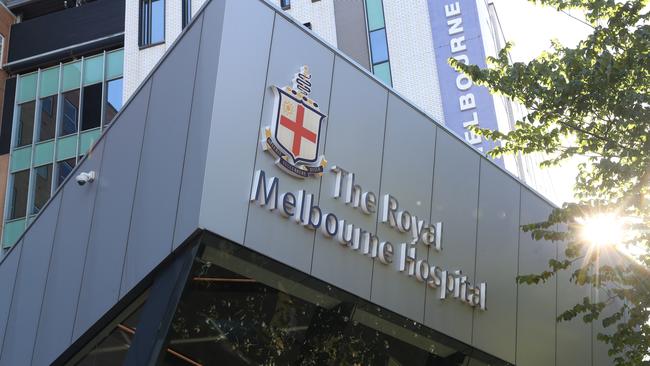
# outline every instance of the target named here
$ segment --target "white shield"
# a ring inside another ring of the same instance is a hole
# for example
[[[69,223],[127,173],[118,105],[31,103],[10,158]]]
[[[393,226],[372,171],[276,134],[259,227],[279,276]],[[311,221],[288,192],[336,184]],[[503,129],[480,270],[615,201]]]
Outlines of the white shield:
[[[275,138],[279,146],[283,148],[289,156],[291,156],[295,163],[299,162],[312,163],[316,161],[318,157],[320,127],[325,115],[311,106],[298,99],[292,95],[280,89],[276,89],[278,93],[276,119],[274,124],[275,130]]]

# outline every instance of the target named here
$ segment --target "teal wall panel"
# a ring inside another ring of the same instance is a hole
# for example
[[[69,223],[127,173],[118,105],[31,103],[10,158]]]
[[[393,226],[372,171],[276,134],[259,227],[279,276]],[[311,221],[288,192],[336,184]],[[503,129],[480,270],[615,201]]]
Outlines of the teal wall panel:
[[[30,74],[24,75],[20,75],[18,83],[18,93],[17,102],[18,104],[29,101],[34,100],[36,96],[37,74],[35,72]]]
[[[13,151],[11,155],[10,167],[10,171],[13,172],[30,168],[31,160],[31,146],[32,145],[20,148]]]
[[[33,165],[38,166],[50,163],[52,163],[54,155],[54,142],[52,141],[36,144],[34,151],[34,160]]]

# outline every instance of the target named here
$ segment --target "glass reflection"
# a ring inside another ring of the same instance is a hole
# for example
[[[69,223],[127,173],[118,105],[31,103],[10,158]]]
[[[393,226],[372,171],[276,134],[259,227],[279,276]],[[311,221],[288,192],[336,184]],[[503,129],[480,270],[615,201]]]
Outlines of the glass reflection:
[[[76,162],[75,158],[71,158],[57,163],[57,187],[60,186],[70,173],[75,166]]]
[[[54,138],[56,125],[57,103],[57,95],[53,95],[48,97],[41,99],[40,118],[39,137],[38,141],[44,141],[49,140]]]
[[[68,365],[87,366],[104,366],[121,365],[123,364],[136,332],[136,328],[142,308],[142,303],[146,300],[147,292],[145,294],[114,320],[112,324],[108,327],[86,346],[86,350],[81,352],[77,357],[81,358],[68,363]]]
[[[107,82],[106,89],[106,97],[105,114],[104,123],[106,124],[110,123],[120,110],[122,106],[122,94],[123,82],[122,78],[118,78]]]
[[[26,217],[29,179],[29,170],[25,170],[13,174],[13,179],[11,197],[11,203],[9,215],[9,219],[14,219]]]
[[[35,186],[34,191],[34,201],[31,214],[37,214],[40,210],[45,204],[49,199],[51,194],[52,172],[52,164],[47,165],[38,167],[34,169]]]
[[[320,283],[317,287],[303,281],[296,281],[269,270],[267,264],[256,264],[215,246],[205,245],[195,260],[188,282],[174,316],[166,342],[166,348],[159,357],[158,365],[168,366],[177,365],[387,365],[467,365],[470,359],[465,353],[436,341],[414,330],[413,322],[393,322],[396,315],[386,316],[382,310],[348,294],[342,297],[342,292]]]
[[[28,102],[18,105],[18,127],[16,143],[17,147],[28,145],[32,143],[34,122],[35,114],[35,101]]]
[[[378,30],[370,32],[370,40],[372,59],[372,63],[375,64],[383,62],[388,60],[388,50],[385,27]]]
[[[61,136],[72,134],[77,132],[78,124],[79,103],[80,95],[79,89],[74,90],[63,93],[63,98],[62,121],[61,130],[59,134]]]
[[[156,43],[164,41],[164,28],[165,24],[164,17],[164,0],[152,0],[151,3],[151,43]]]

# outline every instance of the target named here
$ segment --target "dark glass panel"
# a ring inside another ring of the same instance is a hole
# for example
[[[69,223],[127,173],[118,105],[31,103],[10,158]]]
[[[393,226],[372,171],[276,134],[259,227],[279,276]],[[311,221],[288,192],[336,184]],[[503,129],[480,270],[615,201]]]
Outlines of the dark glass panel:
[[[372,63],[375,64],[383,62],[388,60],[388,49],[385,28],[383,28],[378,30],[370,32],[370,40],[372,59]]]
[[[39,141],[43,141],[53,139],[55,135],[56,124],[57,106],[57,95],[53,95],[42,99],[41,100],[40,126],[39,135]]]
[[[71,158],[57,163],[57,187],[60,186],[70,173],[75,166],[76,164],[75,158]]]
[[[82,131],[100,127],[101,121],[102,88],[102,84],[100,83],[84,87],[83,93],[82,116]]]
[[[35,101],[25,103],[18,105],[18,127],[16,145],[18,147],[28,145],[32,143],[33,135],[34,124],[35,110]]]
[[[165,13],[164,7],[165,5],[164,0],[151,0],[151,26],[150,30],[151,34],[151,38],[149,43],[156,43],[164,41],[164,31],[165,21],[164,17]]]
[[[123,79],[119,77],[119,79],[110,80],[106,86],[106,97],[105,112],[105,116],[104,120],[106,124],[110,123],[115,116],[120,110],[122,106],[122,101]]]
[[[140,6],[141,4],[140,11],[140,45],[145,45],[149,43],[149,7],[150,3],[149,0],[142,0]]]
[[[31,214],[37,214],[49,199],[51,194],[52,174],[52,164],[47,165],[38,167],[34,169],[35,175],[34,173],[35,180],[34,199],[33,206]]]
[[[79,89],[76,89],[63,93],[63,99],[62,120],[61,125],[60,136],[63,136],[75,133],[77,132],[78,125],[79,105]]]
[[[191,0],[182,0],[182,27],[183,29],[188,25],[191,20]]]
[[[133,305],[122,314],[118,318],[87,346],[88,350],[81,360],[73,364],[80,366],[105,366],[122,365],[124,361],[136,331],[136,327],[142,307],[141,305],[144,299],[139,299]],[[81,354],[85,354],[82,350]]]
[[[169,330],[166,342],[158,360],[158,366],[195,365],[400,365],[419,366],[432,365],[468,365],[467,346],[462,351],[440,341],[424,332],[424,327],[304,275],[242,249],[236,245],[216,238],[200,249]]]
[[[13,174],[13,180],[11,196],[11,205],[9,215],[9,219],[14,219],[21,218],[26,216],[29,181],[29,170],[25,170]]]

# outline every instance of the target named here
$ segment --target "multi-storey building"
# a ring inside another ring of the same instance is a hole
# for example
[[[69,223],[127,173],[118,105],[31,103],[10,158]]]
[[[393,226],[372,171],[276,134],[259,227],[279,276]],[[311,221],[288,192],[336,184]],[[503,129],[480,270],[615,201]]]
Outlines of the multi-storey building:
[[[6,191],[9,157],[10,134],[2,134],[1,130],[10,130],[12,122],[10,118],[3,119],[4,101],[6,96],[8,99],[7,104],[11,104],[10,100],[13,100],[14,89],[10,85],[10,89],[6,91],[6,81],[9,75],[2,66],[7,62],[8,45],[10,40],[10,30],[15,21],[15,17],[11,11],[0,1],[0,122],[0,208],[4,208],[5,200],[4,192]],[[4,220],[0,219],[0,233],[4,224]]]
[[[419,0],[407,3],[377,0],[349,1],[295,0],[275,0],[276,4],[327,42],[339,48],[366,69],[480,150],[491,147],[465,128],[472,123],[505,131],[511,128],[519,108],[501,96],[490,96],[487,90],[474,85],[447,64],[449,56],[481,64],[487,55],[494,55],[504,44],[493,4],[484,0],[471,0],[440,2]],[[3,133],[4,138],[11,141],[12,160],[3,221],[7,226],[2,238],[3,246],[11,246],[29,220],[57,187],[57,182],[90,145],[110,118],[102,114],[98,126],[83,122],[83,115],[78,113],[78,137],[74,140],[65,128],[49,133],[39,126],[43,114],[30,112],[48,105],[47,98],[37,104],[47,93],[47,77],[74,66],[62,65],[48,69],[42,66],[88,56],[124,45],[124,50],[107,54],[105,65],[119,68],[118,78],[109,71],[94,88],[104,85],[98,98],[128,99],[206,0],[150,0],[126,2],[123,15],[113,10],[109,18],[94,23],[100,29],[84,37],[95,40],[71,40],[67,43],[54,42],[54,46],[19,50],[10,55],[9,65],[15,78],[7,84],[22,86],[22,95],[19,89],[15,99],[8,99],[5,104],[16,105],[16,115],[4,113],[6,123],[17,127],[17,134]],[[78,7],[70,2],[51,1],[41,2],[9,1],[9,6],[22,20],[14,29],[21,37],[35,27],[66,20],[67,15],[91,7],[100,8],[94,2]],[[504,157],[496,162],[547,196],[554,198],[553,183],[547,174],[537,169],[537,157]],[[50,169],[41,156],[43,150],[54,156],[54,143],[58,148]],[[51,97],[58,100],[60,95],[70,95],[67,83]],[[24,110],[23,116],[34,119],[34,125],[22,124],[20,114]],[[73,55],[60,50],[73,46],[82,48]],[[56,115],[58,127],[68,114]],[[44,88],[35,80],[45,74]],[[56,77],[67,78],[71,72],[62,72]],[[21,128],[38,132],[30,134],[21,132]],[[39,97],[30,89],[39,86]],[[42,185],[50,185],[50,191],[43,190]],[[91,72],[92,62],[83,72]],[[91,88],[84,94],[90,98]],[[100,46],[86,45],[87,41]],[[48,40],[37,40],[46,45]]]
[[[12,245],[74,167],[96,140],[122,106],[123,89],[124,1],[105,0],[87,1],[61,1],[55,0],[35,1],[10,0],[5,3],[18,20],[11,27],[11,41],[8,46],[8,58],[2,69],[11,76],[7,81],[2,116],[3,123],[0,140],[8,154],[8,174],[4,206],[2,247],[6,248]]]
[[[448,62],[449,57],[485,67],[486,56],[495,56],[505,43],[493,0],[396,1],[386,0],[342,1],[275,0],[276,4],[302,23],[310,25],[311,29],[329,43],[336,46],[384,82],[481,151],[488,151],[493,145],[466,129],[471,125],[507,131],[512,129],[516,120],[522,116],[521,107],[501,96],[491,96],[487,89],[472,84],[468,78],[452,69]],[[522,156],[506,156],[495,161],[501,166],[554,201],[560,200],[548,171],[539,170],[540,157],[536,155]]]
[[[543,220],[554,206],[479,152],[476,146],[386,85],[401,80],[390,51],[388,7],[359,7],[356,1],[304,1],[316,19],[346,7],[348,23],[299,21],[264,0],[207,0],[203,6],[172,0],[142,0],[127,3],[126,14],[138,14],[136,37],[125,35],[123,78],[142,77],[104,133],[99,134],[110,119],[110,81],[118,80],[119,44],[72,60],[34,66],[18,73],[11,154],[31,154],[12,174],[28,171],[25,220],[38,213],[0,263],[0,365],[248,365],[255,364],[336,365],[341,364],[493,366],[528,365],[611,365],[611,361],[595,335],[604,328],[577,320],[556,323],[557,314],[588,296],[599,296],[589,287],[570,284],[565,273],[534,287],[516,283],[516,276],[546,269],[549,259],[563,260],[562,244],[540,243],[519,229],[522,224]],[[45,203],[40,201],[59,181],[58,164],[68,137],[76,142],[74,152],[82,156]],[[367,42],[371,45],[353,50],[370,53],[365,65],[331,46]],[[356,27],[359,37],[340,38],[339,26]],[[329,42],[305,28],[329,27]],[[55,103],[60,106],[56,119],[44,119]],[[32,133],[25,146],[19,144],[26,133]],[[80,103],[67,115],[65,105]],[[177,40],[168,37],[172,31],[181,33]],[[87,10],[101,0],[78,7]],[[59,130],[75,131],[59,138]],[[353,16],[363,17],[362,28]],[[46,131],[52,139],[39,140]]]

